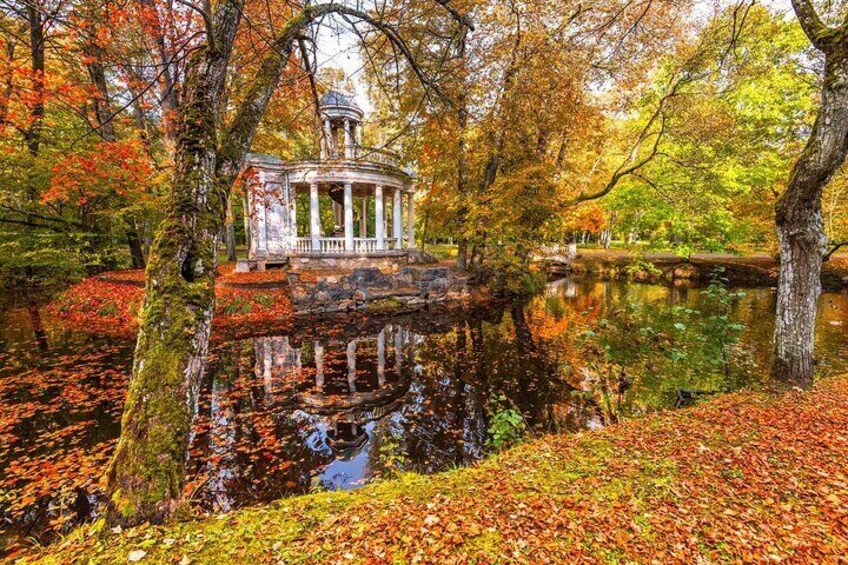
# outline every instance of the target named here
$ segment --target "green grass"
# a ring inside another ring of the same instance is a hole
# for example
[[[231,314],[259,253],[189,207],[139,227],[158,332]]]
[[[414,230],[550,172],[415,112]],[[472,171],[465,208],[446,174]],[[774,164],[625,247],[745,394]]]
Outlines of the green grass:
[[[458,253],[458,248],[456,245],[442,244],[426,244],[424,250],[435,258],[441,260],[452,259],[457,257]]]

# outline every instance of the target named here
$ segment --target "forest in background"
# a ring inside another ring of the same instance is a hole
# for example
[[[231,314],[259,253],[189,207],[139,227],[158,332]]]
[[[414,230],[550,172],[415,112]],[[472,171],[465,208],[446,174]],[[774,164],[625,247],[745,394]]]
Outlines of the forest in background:
[[[588,10],[579,3],[482,1],[451,4],[474,19],[474,30],[459,26],[449,13],[421,0],[394,3],[379,15],[404,41],[417,65],[399,63],[396,46],[375,30],[351,26],[361,38],[362,77],[374,110],[366,120],[367,143],[398,151],[419,179],[418,235],[425,240],[457,241],[469,260],[522,262],[538,242],[641,243],[640,248],[669,249],[684,255],[696,251],[775,252],[774,205],[808,136],[819,97],[822,57],[809,43],[793,14],[746,2],[709,10],[667,1],[616,18],[617,6]],[[0,76],[0,251],[0,274],[15,281],[68,281],[103,270],[143,265],[159,221],[173,167],[175,119],[188,57],[197,48],[196,13],[189,6],[165,10],[155,2],[8,2],[0,14]],[[296,159],[316,152],[315,95],[330,88],[351,88],[350,78],[337,68],[314,69],[315,31],[300,38],[255,135],[252,150]],[[278,22],[269,14],[292,13],[287,2],[246,2],[246,25],[239,28],[222,106],[224,120],[230,122]],[[848,239],[845,175],[840,172],[825,189],[823,208],[826,234],[833,244]],[[233,192],[227,217],[239,244],[243,243],[244,188]]]

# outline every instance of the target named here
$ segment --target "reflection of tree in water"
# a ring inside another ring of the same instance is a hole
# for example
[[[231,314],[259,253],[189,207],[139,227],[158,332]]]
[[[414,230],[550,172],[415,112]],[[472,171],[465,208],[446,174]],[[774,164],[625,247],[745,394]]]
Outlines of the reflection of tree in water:
[[[565,319],[566,311],[548,312],[543,301],[467,314],[423,315],[385,321],[350,319],[347,323],[304,329],[290,336],[264,337],[223,345],[216,352],[202,400],[202,417],[192,450],[197,472],[198,497],[205,506],[218,509],[304,491],[316,483],[327,488],[348,488],[399,469],[429,473],[478,460],[486,453],[489,421],[503,396],[522,414],[531,430],[544,432],[581,427],[592,412],[573,399],[561,372],[570,355],[563,355],[562,331],[577,329],[576,317]]]
[[[505,397],[524,417],[529,428],[538,433],[581,427],[581,423],[592,414],[582,403],[571,398],[569,385],[561,378],[563,355],[557,350],[562,344],[539,331],[540,320],[552,317],[544,311],[544,300],[528,304],[514,304],[506,311],[494,311],[488,320],[472,317],[455,324],[449,334],[428,337],[418,349],[415,404],[407,407],[407,450],[414,469],[421,472],[432,472],[479,459],[485,452],[490,419],[500,397]],[[572,320],[560,329],[579,326]]]
[[[586,386],[584,367],[588,356],[582,335],[599,321],[631,304],[664,303],[696,308],[702,298],[699,289],[628,285],[614,282],[578,281],[553,286],[549,292],[526,302],[472,312],[433,312],[383,319],[349,316],[298,328],[289,336],[259,337],[218,347],[203,396],[202,415],[192,453],[197,468],[197,497],[205,507],[222,509],[305,491],[315,487],[350,488],[401,469],[430,473],[473,462],[487,453],[488,432],[494,412],[506,407],[518,410],[533,433],[583,429],[609,421],[596,395],[576,390]],[[675,402],[663,387],[672,384],[645,379],[632,389],[609,389],[622,397],[621,411],[638,408],[638,402]],[[751,335],[759,335],[755,319],[773,306],[773,296],[762,291],[734,311]]]

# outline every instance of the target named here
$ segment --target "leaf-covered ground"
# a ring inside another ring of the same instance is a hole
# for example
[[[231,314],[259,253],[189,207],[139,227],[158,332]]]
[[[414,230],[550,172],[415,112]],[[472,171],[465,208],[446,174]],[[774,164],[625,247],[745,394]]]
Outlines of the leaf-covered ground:
[[[825,380],[810,392],[788,392],[778,396],[749,392],[730,394],[690,409],[656,415],[577,435],[550,436],[525,444],[474,467],[429,477],[407,475],[351,493],[324,493],[283,500],[271,505],[204,520],[97,535],[82,530],[30,560],[52,563],[541,563],[698,563],[729,562],[844,563],[848,544],[848,376]]]
[[[144,273],[141,269],[109,272],[88,278],[69,288],[50,306],[50,311],[72,328],[83,332],[127,337],[131,337],[136,333],[138,325],[137,315],[144,297]],[[216,311],[214,326],[215,330],[234,331],[245,324],[280,322],[285,323],[290,321],[292,313],[291,298],[287,283],[285,270],[259,272],[235,273],[231,264],[219,268],[216,284]]]

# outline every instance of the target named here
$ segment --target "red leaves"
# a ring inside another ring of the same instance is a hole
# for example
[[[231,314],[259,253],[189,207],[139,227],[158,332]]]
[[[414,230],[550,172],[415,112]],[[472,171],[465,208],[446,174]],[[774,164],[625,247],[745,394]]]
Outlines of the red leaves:
[[[93,198],[104,197],[118,197],[122,199],[141,196],[149,191],[154,168],[140,141],[136,140],[97,143],[89,152],[71,155],[54,165],[50,189],[42,195],[42,202],[74,202],[81,206]]]
[[[281,269],[273,269],[264,271],[238,272],[234,271],[230,265],[226,267],[220,267],[217,272],[219,276],[218,282],[228,285],[287,285],[286,271]]]
[[[137,328],[137,314],[143,299],[144,289],[136,284],[124,282],[113,282],[96,277],[91,277],[68,289],[61,298],[50,306],[51,312],[67,323],[72,328],[81,332],[118,336],[131,336]]]
[[[50,306],[50,311],[68,324],[71,328],[81,332],[115,336],[131,336],[137,331],[138,323],[137,317],[144,297],[144,273],[140,269],[114,272],[87,279],[68,289],[61,298]],[[241,326],[263,323],[286,324],[291,321],[292,307],[284,270],[257,273],[228,273],[223,275],[216,286],[216,313],[213,324],[215,328],[238,331]]]
[[[731,394],[691,409],[651,416],[591,433],[541,438],[474,467],[433,478],[404,478],[402,483],[386,483],[351,495],[300,499],[231,515],[225,535],[218,537],[218,521],[200,522],[181,532],[184,537],[203,536],[204,546],[193,555],[198,560],[212,559],[239,547],[244,561],[263,562],[274,552],[277,561],[392,563],[400,560],[416,563],[733,563],[840,563],[848,551],[848,390],[848,376],[827,382],[810,393],[789,393],[776,398],[750,393]],[[98,550],[84,546],[57,554],[67,560],[92,558]],[[272,543],[306,523],[283,547]],[[128,542],[119,538],[108,545],[125,550]],[[174,535],[166,529],[157,535]]]

